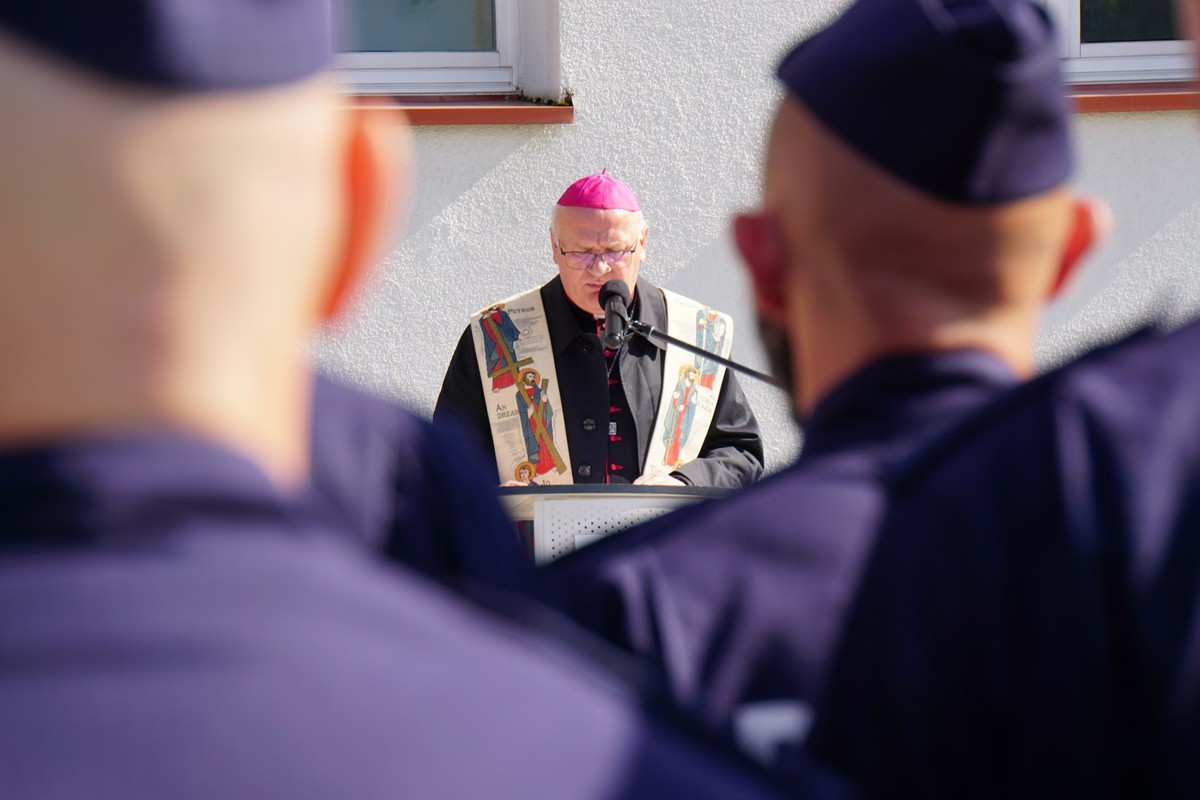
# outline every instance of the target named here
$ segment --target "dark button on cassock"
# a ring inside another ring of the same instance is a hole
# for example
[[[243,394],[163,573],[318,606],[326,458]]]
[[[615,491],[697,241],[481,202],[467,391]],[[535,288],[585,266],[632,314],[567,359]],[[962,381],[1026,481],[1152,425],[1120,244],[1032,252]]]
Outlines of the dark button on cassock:
[[[592,418],[585,418],[582,422],[582,427],[584,431],[589,433],[594,431],[596,428],[596,421]]]
[[[588,464],[582,464],[578,466],[577,471],[579,477],[586,478],[590,477],[592,470],[591,466]]]

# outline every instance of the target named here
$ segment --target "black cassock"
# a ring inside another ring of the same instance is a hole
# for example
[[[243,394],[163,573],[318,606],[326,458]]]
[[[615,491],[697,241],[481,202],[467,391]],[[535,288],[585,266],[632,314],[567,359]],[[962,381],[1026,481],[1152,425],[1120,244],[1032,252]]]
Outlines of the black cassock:
[[[540,289],[554,352],[562,410],[554,424],[565,426],[571,458],[571,473],[575,483],[604,483],[609,451],[610,393],[604,347],[591,325],[590,315],[576,310],[564,293],[560,278],[556,277]],[[717,402],[717,409],[698,458],[680,467],[674,474],[691,485],[734,488],[749,484],[763,475],[763,451],[757,423],[733,372],[728,370]],[[620,379],[631,413],[636,433],[632,458],[636,458],[637,469],[623,472],[625,482],[636,478],[644,468],[663,383],[663,359],[660,347],[634,335],[619,360]],[[461,336],[444,378],[434,414],[435,422],[455,417],[476,433],[486,452],[493,449],[492,436],[470,327]],[[636,311],[641,320],[665,331],[666,303],[662,291],[640,278],[636,290]]]

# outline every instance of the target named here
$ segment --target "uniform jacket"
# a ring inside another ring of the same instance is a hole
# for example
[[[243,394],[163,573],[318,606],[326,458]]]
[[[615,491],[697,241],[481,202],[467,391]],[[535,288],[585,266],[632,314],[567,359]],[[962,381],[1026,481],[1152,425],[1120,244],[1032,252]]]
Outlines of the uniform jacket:
[[[957,418],[979,407],[1016,380],[1010,370],[995,357],[977,350],[885,358],[866,367],[829,393],[805,424],[805,448],[796,464],[729,498],[690,507],[572,553],[541,571],[540,585],[548,601],[609,640],[658,664],[677,699],[717,727],[735,726],[746,704],[780,700],[800,725],[819,693],[829,657],[882,510],[881,471]],[[804,730],[779,731],[781,740],[797,739]]]
[[[558,276],[540,288],[554,350],[562,407],[561,425],[565,423],[574,483],[603,483],[608,447],[609,390],[603,344],[594,333],[581,332]],[[713,422],[698,458],[673,473],[691,485],[737,488],[760,478],[763,470],[763,451],[756,421],[732,371],[727,370]],[[633,336],[619,363],[621,379],[637,428],[639,470],[644,466],[662,387],[662,349],[641,337]],[[436,420],[455,416],[476,432],[490,453],[492,439],[471,331],[467,328],[460,340],[445,376],[434,414]],[[641,320],[661,329],[666,329],[666,302],[661,291],[640,277],[636,289]]]
[[[243,458],[206,444],[158,435],[76,442],[0,452],[0,787],[5,800],[44,798],[215,798],[243,799],[541,797],[591,799],[621,797],[761,798],[772,789],[731,757],[640,711],[638,700],[601,671],[527,628],[489,617],[406,569],[384,562],[347,532],[327,529]]]
[[[813,751],[864,783],[867,796],[944,798],[1200,797],[1200,397],[1200,323],[1170,335],[1143,334],[1091,354],[1010,393],[891,471],[888,480],[891,507],[863,579],[856,609],[849,619],[811,741]]]
[[[455,588],[465,581],[512,590],[524,586],[532,567],[497,496],[489,463],[468,433],[452,423],[432,425],[399,406],[320,376],[315,383],[312,426],[311,487],[312,513],[328,519],[332,527],[345,528],[388,557]]]

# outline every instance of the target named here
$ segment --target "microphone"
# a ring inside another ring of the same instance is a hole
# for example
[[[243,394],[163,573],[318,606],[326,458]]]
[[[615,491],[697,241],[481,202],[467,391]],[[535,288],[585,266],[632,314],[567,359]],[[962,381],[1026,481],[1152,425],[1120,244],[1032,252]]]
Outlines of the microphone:
[[[630,298],[628,286],[622,281],[614,278],[603,285],[598,296],[599,303],[605,312],[605,328],[604,343],[607,348],[614,350],[618,349],[624,341],[629,321],[629,315],[628,306]]]

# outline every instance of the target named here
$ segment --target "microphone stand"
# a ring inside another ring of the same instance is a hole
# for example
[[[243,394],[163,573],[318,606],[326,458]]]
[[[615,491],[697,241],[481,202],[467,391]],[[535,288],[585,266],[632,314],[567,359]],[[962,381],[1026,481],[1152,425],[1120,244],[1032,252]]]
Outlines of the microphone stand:
[[[629,328],[623,336],[628,336],[630,332],[636,333],[657,346],[656,338],[665,343],[680,347],[692,353],[714,361],[729,368],[743,373],[785,391],[786,387],[776,378],[705,350],[700,347],[673,337],[639,320],[629,320]]]

